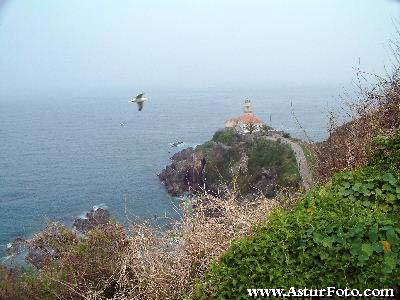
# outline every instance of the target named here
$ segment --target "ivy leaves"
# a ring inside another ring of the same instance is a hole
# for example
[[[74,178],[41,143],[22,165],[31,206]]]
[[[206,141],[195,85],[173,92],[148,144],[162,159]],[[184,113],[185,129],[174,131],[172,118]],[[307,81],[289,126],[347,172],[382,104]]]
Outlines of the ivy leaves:
[[[353,256],[358,259],[358,265],[363,266],[375,255],[382,257],[383,253],[383,258],[382,262],[384,267],[383,270],[386,273],[391,273],[396,267],[400,267],[400,262],[397,258],[399,257],[400,241],[400,229],[392,225],[380,227],[375,226],[369,230],[366,236],[358,237],[353,243],[350,251]]]
[[[400,176],[390,173],[378,174],[373,168],[362,170],[357,172],[340,174],[335,177],[335,183],[338,184],[337,191],[338,195],[352,201],[362,201],[364,206],[369,207],[375,204],[380,205],[381,209],[388,211],[388,205],[392,206],[396,204],[400,204]],[[371,173],[372,176],[364,177],[365,174],[359,174],[364,172]]]

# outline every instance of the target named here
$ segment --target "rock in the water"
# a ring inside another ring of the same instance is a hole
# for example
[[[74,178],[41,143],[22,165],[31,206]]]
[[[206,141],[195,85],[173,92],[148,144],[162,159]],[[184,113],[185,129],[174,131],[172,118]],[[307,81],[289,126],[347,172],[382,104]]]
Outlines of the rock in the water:
[[[87,213],[85,218],[78,218],[74,221],[73,225],[75,229],[79,232],[84,234],[93,229],[97,227],[102,226],[106,224],[110,221],[110,214],[107,209],[99,208],[95,209],[93,209],[89,212]]]
[[[163,170],[159,175],[160,180],[166,185],[168,193],[174,196],[180,195],[186,192],[199,190],[203,185],[203,173],[205,162],[204,153],[196,151],[190,147],[179,152],[173,155],[171,159],[172,163]]]

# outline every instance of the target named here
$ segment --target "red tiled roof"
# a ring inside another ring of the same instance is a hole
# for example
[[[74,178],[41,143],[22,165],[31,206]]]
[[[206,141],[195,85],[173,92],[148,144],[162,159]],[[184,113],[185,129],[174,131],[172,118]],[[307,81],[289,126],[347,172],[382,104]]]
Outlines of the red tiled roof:
[[[238,117],[229,119],[228,121],[232,121],[246,123],[252,123],[254,124],[263,123],[261,119],[255,115],[251,113],[247,113]]]

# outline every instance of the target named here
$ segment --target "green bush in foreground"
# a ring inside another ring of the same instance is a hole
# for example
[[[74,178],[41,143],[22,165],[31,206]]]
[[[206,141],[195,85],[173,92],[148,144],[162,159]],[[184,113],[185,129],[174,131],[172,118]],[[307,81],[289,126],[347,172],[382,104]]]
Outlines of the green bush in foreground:
[[[247,298],[247,288],[320,288],[331,286],[344,288],[348,287],[361,289],[370,288],[397,287],[400,282],[400,180],[398,168],[394,167],[399,162],[393,160],[393,151],[399,151],[390,147],[398,145],[399,134],[381,144],[387,146],[377,154],[376,166],[368,166],[354,172],[347,172],[336,175],[330,185],[317,189],[310,193],[291,211],[278,210],[271,215],[268,223],[258,228],[253,236],[236,242],[211,269],[204,284],[198,285],[196,293],[199,298],[209,298],[228,299]],[[389,160],[390,165],[384,165]]]

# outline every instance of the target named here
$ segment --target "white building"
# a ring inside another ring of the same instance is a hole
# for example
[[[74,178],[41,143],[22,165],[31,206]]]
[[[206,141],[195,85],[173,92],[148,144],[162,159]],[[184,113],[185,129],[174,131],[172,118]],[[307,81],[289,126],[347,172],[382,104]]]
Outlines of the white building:
[[[244,114],[238,117],[232,118],[225,122],[225,128],[233,128],[240,133],[251,133],[260,131],[265,125],[263,121],[253,113],[252,102],[247,98],[243,106],[244,110]]]

